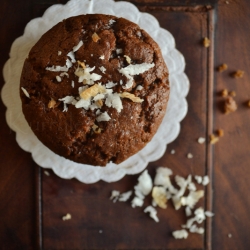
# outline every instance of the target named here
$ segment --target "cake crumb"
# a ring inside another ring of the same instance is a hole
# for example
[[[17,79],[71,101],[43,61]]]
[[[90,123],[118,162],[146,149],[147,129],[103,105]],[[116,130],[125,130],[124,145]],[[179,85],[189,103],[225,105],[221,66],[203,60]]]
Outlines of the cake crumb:
[[[221,72],[222,72],[228,69],[228,65],[224,63],[218,67],[218,71]]]
[[[234,91],[230,91],[229,94],[230,96],[235,97],[236,96],[236,92]]]
[[[245,71],[239,70],[238,70],[231,75],[235,78],[243,78],[244,72]]]
[[[209,47],[210,45],[210,41],[206,36],[203,40],[203,43],[204,47]]]
[[[237,110],[237,105],[234,99],[230,96],[228,97],[227,98],[225,102],[224,107],[225,114],[228,114]]]
[[[199,144],[203,144],[206,140],[205,138],[201,137],[199,139],[198,137],[198,142]]]
[[[173,148],[170,152],[170,154],[175,154],[175,150]]]
[[[49,172],[45,170],[44,173],[45,175],[50,176],[50,173]]]
[[[227,97],[228,95],[228,91],[229,90],[226,89],[222,90],[221,95],[223,97]]]
[[[220,137],[224,136],[224,130],[222,129],[218,129],[217,132],[218,136]]]
[[[69,220],[73,217],[70,216],[72,215],[68,213],[66,215],[62,217],[63,222],[64,221]]]
[[[211,134],[210,137],[210,144],[214,144],[218,142],[219,140],[220,139],[213,134]]]
[[[101,39],[97,34],[98,33],[94,33],[92,36],[92,40],[95,42],[99,42],[97,41]]]
[[[193,156],[190,152],[189,154],[188,152],[187,157],[189,159],[193,158]]]
[[[53,98],[49,101],[48,105],[48,109],[49,107],[50,109],[55,107],[56,103],[56,102]]]

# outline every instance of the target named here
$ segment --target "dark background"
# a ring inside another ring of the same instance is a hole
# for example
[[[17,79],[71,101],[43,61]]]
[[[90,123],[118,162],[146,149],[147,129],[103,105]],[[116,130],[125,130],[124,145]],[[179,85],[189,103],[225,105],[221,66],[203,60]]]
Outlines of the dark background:
[[[153,176],[158,166],[168,166],[177,174],[187,177],[188,173],[201,175],[208,174],[211,178],[211,182],[205,190],[205,198],[200,201],[200,205],[214,212],[215,216],[204,224],[206,231],[205,235],[190,234],[187,240],[175,240],[170,234],[185,222],[184,210],[175,212],[170,202],[166,211],[158,209],[159,223],[155,223],[142,212],[143,208],[132,209],[128,203],[113,203],[109,200],[110,192],[115,189],[123,192],[131,189],[136,184],[138,176],[127,176],[118,182],[109,184],[101,181],[95,184],[86,185],[74,180],[62,180],[50,171],[50,176],[46,176],[43,169],[39,168],[32,159],[30,153],[25,152],[17,145],[14,132],[10,130],[5,121],[5,106],[0,102],[0,220],[0,249],[169,249],[250,249],[250,186],[249,182],[250,170],[250,109],[246,105],[246,101],[250,100],[250,6],[247,0],[230,0],[226,1],[200,0],[195,1],[181,0],[136,0],[131,2],[138,6],[141,11],[149,12],[159,20],[161,26],[170,31],[175,37],[177,49],[184,55],[187,65],[185,71],[189,78],[191,86],[188,98],[189,112],[181,124],[181,133],[173,143],[169,144],[166,153],[160,160],[149,164],[148,169]],[[31,19],[41,16],[48,7],[56,3],[64,3],[68,1],[17,0],[1,0],[0,17],[1,33],[0,46],[1,50],[0,69],[7,60],[11,45],[16,38],[22,35],[26,25]],[[223,114],[220,107],[223,100],[219,93],[224,88],[236,91],[237,112],[227,115]],[[215,146],[209,144],[199,145],[196,139],[200,137],[206,137],[219,128],[224,129],[225,134]],[[237,69],[245,71],[243,79],[233,79],[230,74]],[[206,50],[201,44],[202,37],[209,37],[212,45]],[[216,72],[216,67],[223,63],[229,64],[228,70],[222,73]],[[67,213],[71,213],[72,219],[63,223],[61,218]],[[186,155],[190,152],[194,155],[194,159],[187,159]],[[1,74],[0,79],[1,88],[5,83]],[[170,154],[171,149],[177,150],[175,155]],[[229,239],[228,234],[233,235]]]

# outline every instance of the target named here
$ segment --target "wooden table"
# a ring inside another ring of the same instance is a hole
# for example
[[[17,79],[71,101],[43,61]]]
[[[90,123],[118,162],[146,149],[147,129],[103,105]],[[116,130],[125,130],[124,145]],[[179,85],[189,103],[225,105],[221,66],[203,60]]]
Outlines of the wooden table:
[[[250,98],[250,6],[248,0],[230,0],[226,1],[204,0],[134,0],[133,2],[142,11],[149,12],[159,20],[161,26],[170,31],[175,38],[177,48],[185,57],[187,66],[185,71],[189,78],[191,86],[187,99],[189,107],[187,116],[181,123],[181,133],[173,143],[169,144],[166,152],[162,158],[148,165],[149,174],[154,175],[157,166],[168,166],[177,174],[184,176],[190,174],[209,175],[212,181],[205,189],[205,198],[198,204],[215,213],[215,217],[206,221],[205,225],[206,231],[204,235],[192,234],[185,240],[175,240],[171,235],[172,231],[178,229],[185,221],[184,209],[176,212],[171,204],[164,210],[158,210],[159,223],[155,223],[143,213],[142,208],[132,209],[128,203],[113,203],[108,199],[112,190],[128,191],[136,184],[138,176],[127,176],[118,182],[109,184],[101,181],[95,184],[85,185],[76,180],[62,180],[50,171],[50,176],[45,175],[43,170],[34,163],[29,153],[25,152],[17,145],[14,132],[10,130],[5,121],[5,107],[1,101],[0,106],[1,123],[0,168],[0,249],[163,249],[250,249],[250,180],[250,108],[245,104]],[[45,0],[2,0],[0,9],[1,31],[0,46],[1,50],[0,67],[2,68],[7,59],[12,42],[23,33],[24,27],[31,19],[42,15],[45,9],[53,4],[67,1]],[[233,90],[237,93],[235,99],[238,105],[238,111],[225,115],[222,110],[224,99],[219,93],[224,89]],[[207,137],[221,127],[226,134],[214,145],[207,143],[201,145],[196,142],[199,137]],[[243,78],[236,79],[230,74],[237,70],[242,70],[246,72]],[[209,48],[202,47],[201,40],[206,36],[212,41]],[[215,69],[224,62],[229,66],[227,71],[220,73]],[[69,212],[73,218],[68,221],[62,221],[62,216]],[[190,159],[186,158],[187,153],[192,153],[194,157]],[[172,149],[177,152],[173,155],[169,154]],[[5,83],[1,75],[1,87]]]

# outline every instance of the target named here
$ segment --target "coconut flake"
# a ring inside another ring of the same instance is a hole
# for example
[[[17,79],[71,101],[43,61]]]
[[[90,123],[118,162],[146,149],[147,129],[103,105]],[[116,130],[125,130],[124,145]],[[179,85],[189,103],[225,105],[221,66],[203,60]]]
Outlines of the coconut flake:
[[[188,206],[186,206],[185,209],[185,213],[187,217],[191,216],[192,214],[191,208]]]
[[[192,234],[193,233],[204,234],[204,228],[200,227],[199,229],[196,225],[192,225],[189,230]]]
[[[83,41],[79,41],[79,43],[75,46],[73,48],[73,52],[77,52],[75,51],[79,50],[79,48],[83,45]]]
[[[202,185],[205,186],[208,184],[209,184],[210,181],[208,176],[204,176],[202,181]]]
[[[188,184],[188,190],[192,191],[196,191],[196,187],[194,183],[192,182]]]
[[[136,185],[139,191],[140,189],[141,193],[145,196],[147,195],[151,192],[153,185],[152,180],[146,169],[139,177],[138,180],[138,184]]]
[[[67,55],[71,60],[72,63],[75,63],[76,62],[74,52],[72,51],[70,51]]]
[[[75,99],[73,96],[66,96],[66,97],[59,99],[58,100],[63,102],[64,104],[64,108],[63,112],[67,112],[68,109],[66,104],[70,104],[75,105],[77,101]]]
[[[193,157],[194,156],[190,153],[188,153],[187,156],[188,159],[192,159]]]
[[[190,192],[187,197],[181,197],[181,203],[183,206],[187,206],[186,205],[190,207],[191,208],[193,208],[195,205],[199,200],[201,198],[204,196],[204,192],[203,190],[200,190],[196,191],[190,191]]]
[[[58,51],[58,56],[59,56],[63,53],[61,51]]]
[[[68,71],[68,67],[66,66],[54,66],[50,67],[46,67],[45,69],[49,71],[58,72],[63,71],[67,72]]]
[[[166,191],[164,187],[160,187],[156,186],[154,188],[153,186],[152,195],[153,199],[158,206],[164,209],[168,208],[167,207],[166,202],[167,204]]]
[[[149,213],[149,215],[153,220],[154,218],[155,222],[159,222],[159,220],[157,216],[157,212],[155,208],[151,206],[147,206],[144,210],[144,213]]]
[[[103,74],[105,74],[106,68],[102,66],[100,67],[99,68]]]
[[[97,122],[105,121],[109,121],[111,118],[106,111],[103,113],[102,113],[96,118]]]
[[[72,63],[69,59],[66,59],[66,66],[67,68],[71,68],[73,64]]]
[[[109,21],[109,25],[111,25],[116,22],[115,20],[111,19]]]
[[[72,215],[68,213],[66,215],[62,217],[63,222],[64,221],[69,220],[73,217],[70,216]]]
[[[215,214],[210,211],[205,211],[206,218],[207,217],[213,217],[214,215]]]
[[[69,74],[65,72],[64,72],[60,74],[60,77],[67,76],[67,78],[69,78]]]
[[[118,54],[122,54],[123,52],[123,50],[119,48],[117,49],[116,50],[117,55]]]
[[[74,88],[74,84],[75,84],[73,80],[72,80],[71,84],[72,88]]]
[[[118,200],[120,193],[119,191],[115,190],[114,189],[111,193],[110,201],[111,200],[113,200],[114,203]]]
[[[198,184],[201,184],[202,182],[202,177],[197,175],[194,176],[194,177]]]
[[[132,87],[133,85],[133,78],[132,76],[141,74],[147,71],[151,68],[155,66],[155,64],[153,63],[151,64],[147,63],[143,63],[141,64],[137,64],[133,65],[131,64],[128,66],[124,68],[119,69],[118,71],[122,74],[128,78],[127,82],[125,86],[123,86],[124,89],[128,89]]]
[[[91,68],[87,67],[86,68],[82,69],[84,68],[77,68],[75,72],[75,75],[79,77],[78,82],[83,82],[85,79],[86,84],[91,85],[93,85],[95,81],[101,80],[102,76],[95,73],[89,73],[92,72],[95,68],[96,67]]]
[[[173,237],[176,239],[182,239],[182,238],[186,239],[188,236],[188,232],[184,229],[180,230],[177,230],[173,232],[172,233]]]
[[[199,144],[203,144],[206,140],[205,138],[201,137],[199,139],[198,137],[198,142]]]
[[[56,76],[56,78],[57,82],[61,82],[62,80],[60,76]]]
[[[131,58],[129,56],[125,55],[123,56],[125,57],[128,64],[131,64]]]
[[[175,150],[171,150],[170,154],[175,154]]]
[[[80,97],[83,99],[87,100],[91,99],[91,98],[96,96],[96,95],[101,93],[105,93],[105,87],[98,84],[94,84],[94,85],[86,89],[82,92],[80,93]]]
[[[118,200],[121,202],[125,202],[131,197],[132,193],[132,191],[127,191],[129,192],[122,193],[119,198]]]
[[[104,60],[105,59],[104,55],[101,55],[99,58],[99,59]]]
[[[110,81],[106,84],[106,88],[112,88],[118,84],[111,81]]]
[[[117,111],[118,112],[120,113],[123,108],[122,102],[120,98],[120,95],[117,93],[113,93],[115,94],[108,94],[106,98],[105,105],[106,103],[106,106],[115,108]]]
[[[134,197],[132,201],[131,200],[131,205],[133,208],[138,207],[142,207],[142,206],[144,202],[143,200],[138,197]]]
[[[143,89],[144,88],[140,85],[138,85],[136,89],[137,90],[139,91]]]
[[[84,99],[80,99],[75,105],[76,108],[83,108],[87,110],[88,110],[91,104],[91,100],[90,99],[86,100]]]
[[[21,88],[26,97],[30,98],[30,96],[26,89],[22,87]]]

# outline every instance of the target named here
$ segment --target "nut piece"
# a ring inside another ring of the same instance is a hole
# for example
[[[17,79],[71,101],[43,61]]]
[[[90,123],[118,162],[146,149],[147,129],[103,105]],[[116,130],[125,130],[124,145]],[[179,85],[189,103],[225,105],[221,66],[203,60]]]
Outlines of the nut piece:
[[[100,128],[95,124],[92,126],[92,128],[94,132],[94,133],[99,134],[101,133],[102,129]]]
[[[80,94],[81,98],[87,100],[88,100],[92,97],[96,96],[99,93],[103,93],[105,92],[105,88],[103,86],[96,84],[92,86],[91,87],[86,89],[82,92]]]
[[[225,114],[228,114],[237,110],[237,105],[234,99],[230,96],[228,97],[227,98],[225,102],[224,108],[225,110]]]
[[[48,106],[48,108],[54,108],[56,104],[56,102],[53,98],[49,101]]]
[[[103,105],[103,101],[100,99],[95,102],[95,104],[99,107],[97,108],[101,108]]]
[[[140,98],[135,96],[135,95],[128,92],[124,92],[120,94],[120,97],[125,98],[127,98],[133,101],[134,102],[140,103],[144,101],[144,100]]]
[[[227,71],[228,65],[224,63],[218,67],[218,71],[221,72],[225,71],[226,69]]]
[[[230,96],[235,97],[236,96],[236,92],[234,91],[230,91],[229,94]]]
[[[167,207],[166,202],[167,204],[166,192],[165,188],[156,186],[154,188],[153,186],[152,195],[153,199],[157,205],[161,208],[166,209]]]
[[[203,40],[203,43],[204,47],[209,47],[210,45],[210,41],[206,36]]]
[[[250,107],[250,99],[247,103],[247,106]]]
[[[210,134],[210,144],[214,144],[218,142],[219,140],[218,136],[217,138],[213,133],[211,136]]]
[[[86,67],[85,63],[78,60],[79,61],[77,61],[80,66],[84,69],[86,68]]]
[[[222,129],[218,129],[217,132],[218,136],[220,137],[224,136],[224,130]]]
[[[92,40],[95,42],[96,42],[101,39],[95,32],[92,36]]]
[[[222,90],[221,95],[223,97],[227,97],[228,95],[228,91],[229,90],[226,89]]]
[[[238,70],[231,75],[235,78],[242,78],[244,74],[244,71],[240,70]]]

